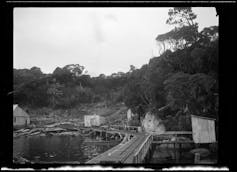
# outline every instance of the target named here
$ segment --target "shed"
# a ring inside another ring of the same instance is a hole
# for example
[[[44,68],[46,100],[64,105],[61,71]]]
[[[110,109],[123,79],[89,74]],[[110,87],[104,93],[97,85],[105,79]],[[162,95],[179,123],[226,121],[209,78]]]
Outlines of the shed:
[[[99,115],[93,114],[95,115],[85,115],[84,118],[84,123],[85,127],[97,126],[101,126],[100,125],[105,123],[105,118]]]
[[[30,124],[30,118],[28,114],[21,108],[16,104],[14,104],[13,107],[13,126],[16,127],[24,127]]]
[[[131,110],[132,109],[128,109],[127,114],[127,119],[129,122],[132,118],[133,117],[137,115],[135,114],[133,114]]]
[[[194,143],[212,143],[216,142],[215,124],[215,119],[206,117],[199,116],[193,115],[191,115],[192,127],[193,139]]]

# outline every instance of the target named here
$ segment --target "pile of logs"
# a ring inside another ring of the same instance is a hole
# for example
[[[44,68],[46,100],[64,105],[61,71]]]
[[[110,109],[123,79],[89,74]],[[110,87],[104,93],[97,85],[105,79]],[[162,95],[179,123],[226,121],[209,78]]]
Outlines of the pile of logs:
[[[37,135],[41,136],[52,135],[71,135],[75,136],[84,134],[80,132],[79,128],[76,127],[72,124],[58,123],[55,124],[47,125],[43,127],[30,129],[21,129],[13,132],[13,137],[26,136],[30,136]]]
[[[44,136],[63,135],[67,135],[76,136],[80,135],[86,137],[92,135],[97,135],[102,137],[101,132],[105,133],[107,131],[96,131],[91,128],[88,128],[77,126],[71,123],[67,123],[63,122],[65,123],[58,123],[47,125],[43,126],[45,127],[40,127],[31,129],[27,128],[28,129],[21,129],[13,132],[13,137],[16,138],[22,136]],[[109,140],[120,140],[124,137],[119,133],[111,134],[108,133],[107,135],[103,133],[103,137],[108,137]]]

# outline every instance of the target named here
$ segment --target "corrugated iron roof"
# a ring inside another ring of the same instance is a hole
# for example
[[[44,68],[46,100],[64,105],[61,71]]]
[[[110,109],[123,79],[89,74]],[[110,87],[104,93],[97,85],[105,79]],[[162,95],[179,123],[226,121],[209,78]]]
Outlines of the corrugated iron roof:
[[[213,118],[203,116],[195,115],[191,115],[192,117],[201,118],[209,120],[215,120],[217,119]]]
[[[13,113],[14,116],[21,117],[29,117],[29,115],[22,109],[20,110],[24,111],[23,115],[22,113]],[[18,104],[13,104],[13,112],[16,108],[17,106],[18,108]]]
[[[19,104],[13,104],[13,112],[15,110],[18,105]]]

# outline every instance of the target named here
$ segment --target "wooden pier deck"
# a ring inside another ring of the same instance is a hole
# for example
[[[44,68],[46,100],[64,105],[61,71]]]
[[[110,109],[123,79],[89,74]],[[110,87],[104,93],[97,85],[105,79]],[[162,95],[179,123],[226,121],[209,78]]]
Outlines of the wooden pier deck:
[[[107,151],[92,159],[87,162],[87,164],[94,164],[113,163],[126,163],[130,164],[134,162],[136,156],[135,155],[139,156],[140,149],[141,150],[143,150],[143,148],[149,137],[150,139],[151,135],[144,133],[139,133],[135,134],[133,133],[134,134],[132,139],[131,140],[122,142],[118,145]],[[147,147],[148,149],[150,145],[147,145]],[[143,152],[143,156],[145,153],[146,152]]]
[[[112,134],[118,133],[124,135],[125,135],[122,142],[116,146],[112,148],[90,160],[85,163],[88,164],[113,164],[117,163],[126,164],[133,164],[142,163],[148,159],[152,153],[152,151],[154,147],[154,145],[165,144],[169,144],[180,145],[189,143],[193,143],[193,141],[180,141],[176,140],[172,141],[160,141],[159,138],[166,137],[175,137],[175,138],[179,135],[188,135],[192,134],[192,132],[186,131],[169,131],[162,134],[156,135],[158,134],[150,134],[143,132],[138,132],[138,127],[134,127],[134,126],[127,128],[123,128],[123,126],[113,126],[113,128],[107,128],[107,129],[102,127],[96,128],[91,128],[91,130],[99,132],[104,132]],[[131,140],[129,137],[132,136]]]

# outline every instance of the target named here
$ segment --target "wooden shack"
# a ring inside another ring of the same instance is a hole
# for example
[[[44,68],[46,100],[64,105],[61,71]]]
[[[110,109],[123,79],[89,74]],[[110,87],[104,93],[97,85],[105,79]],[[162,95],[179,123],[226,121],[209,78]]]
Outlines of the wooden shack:
[[[13,107],[13,124],[14,128],[18,128],[25,127],[30,124],[30,118],[28,114],[21,108],[16,104],[14,104]]]
[[[105,118],[99,115],[93,114],[95,115],[85,115],[84,118],[84,123],[85,127],[98,126],[99,126],[105,123]]]
[[[194,143],[212,143],[216,142],[215,124],[215,119],[211,118],[203,117],[201,116],[191,115],[192,127],[193,139]]]

